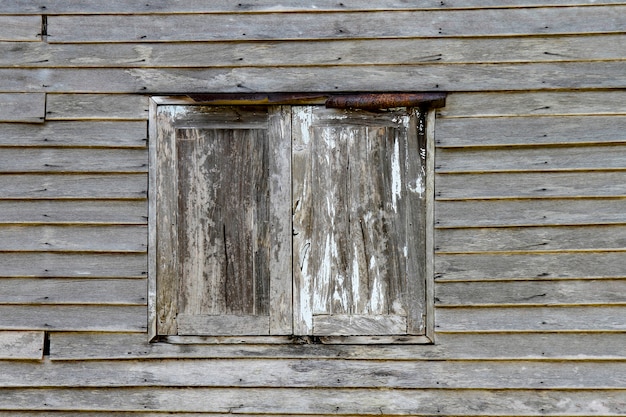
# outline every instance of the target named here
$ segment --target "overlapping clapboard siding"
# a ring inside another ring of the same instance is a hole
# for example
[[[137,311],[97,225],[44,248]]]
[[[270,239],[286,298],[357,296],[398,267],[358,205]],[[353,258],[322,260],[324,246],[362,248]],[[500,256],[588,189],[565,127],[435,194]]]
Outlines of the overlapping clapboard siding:
[[[626,271],[625,205],[626,197],[626,3],[618,0],[458,0],[409,2],[397,0],[238,2],[225,1],[25,1],[0,3],[0,416],[159,416],[172,411],[178,416],[219,415],[501,415],[618,416],[626,408]],[[435,244],[436,345],[414,346],[148,344],[146,331],[147,95],[190,92],[386,91],[390,90],[448,91],[447,105],[438,112],[435,130]]]

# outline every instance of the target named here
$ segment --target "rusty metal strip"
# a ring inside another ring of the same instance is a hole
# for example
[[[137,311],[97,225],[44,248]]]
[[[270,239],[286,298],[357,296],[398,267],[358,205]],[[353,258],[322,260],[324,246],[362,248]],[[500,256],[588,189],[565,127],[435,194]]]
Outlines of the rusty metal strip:
[[[445,103],[445,93],[382,93],[378,94],[374,93],[372,94],[361,94],[333,96],[328,99],[325,104],[327,108],[352,108],[373,110],[400,107],[419,107],[423,106],[434,107],[442,107]]]

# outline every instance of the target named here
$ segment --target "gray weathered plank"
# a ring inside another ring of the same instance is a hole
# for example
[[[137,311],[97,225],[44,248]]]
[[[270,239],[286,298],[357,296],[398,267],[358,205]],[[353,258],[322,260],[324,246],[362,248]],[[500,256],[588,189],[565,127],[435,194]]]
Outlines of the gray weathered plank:
[[[626,304],[626,280],[560,280],[552,281],[536,280],[538,281],[464,282],[454,283],[450,282],[440,283],[436,286],[436,306],[470,306],[538,304],[542,305],[615,304]]]
[[[225,314],[219,315],[203,315],[179,313],[176,318],[177,322],[179,335],[192,335],[196,336],[201,335],[229,336],[258,335],[268,335],[270,331],[270,319],[268,315],[259,315],[255,316],[249,315],[242,316]]]
[[[625,145],[599,145],[595,146],[551,147],[480,149],[438,149],[435,169],[438,173],[469,172],[553,171],[564,170],[568,171],[577,170],[605,170],[626,169],[626,162],[623,155]]]
[[[180,67],[182,62],[187,67],[218,67],[316,65],[324,66],[366,64],[382,65],[387,64],[464,63],[539,62],[616,60],[624,58],[625,41],[623,35],[604,34],[579,37],[570,36],[490,38],[474,38],[469,41],[463,38],[362,39],[356,40],[314,41],[250,42],[246,43],[214,42],[111,44],[0,43],[0,67],[126,67]]]
[[[446,107],[438,111],[439,116],[450,117],[531,116],[574,115],[626,115],[626,92],[617,90],[615,91],[592,91],[528,92],[508,92],[504,93],[496,92],[462,93],[449,94],[446,99]]]
[[[435,226],[439,228],[450,227],[520,226],[555,225],[583,225],[621,223],[626,223],[626,199],[537,199],[533,200],[505,200],[495,201],[491,200],[449,201],[438,201],[436,205]]]
[[[33,16],[23,15],[15,16],[0,15],[0,41],[40,41],[42,33],[42,21],[40,16]]]
[[[452,174],[436,175],[435,181],[436,187],[436,196],[437,200],[454,199],[484,199],[517,198],[592,197],[619,197],[626,196],[626,172],[622,171],[612,172],[598,172],[525,172],[470,174],[464,174],[456,175]]]
[[[32,173],[36,172],[49,173],[106,172],[135,173],[148,172],[148,158],[147,151],[143,149],[97,149],[75,148],[69,149],[47,148],[7,148],[2,150],[3,162],[0,166],[0,173]]]
[[[122,15],[48,16],[48,42],[196,41],[225,40],[308,39],[430,37],[459,36],[491,36],[622,32],[625,24],[626,6],[608,6],[577,8],[525,8],[439,11],[413,11],[333,13],[320,13],[312,20],[310,13],[228,14]],[[488,20],[491,25],[483,25]]]
[[[407,333],[407,321],[405,316],[393,315],[340,315],[335,314],[333,315],[313,315],[313,333],[322,336],[335,336],[368,335],[372,334],[377,335],[401,335]]]
[[[43,357],[44,341],[44,333],[40,331],[0,331],[0,360],[41,360]]]
[[[0,69],[0,89],[7,92],[92,93],[125,93],[156,94],[205,93],[209,91],[217,93],[283,92],[358,91],[481,91],[578,89],[591,88],[600,89],[621,88],[626,82],[622,61],[605,61],[601,62],[568,62],[517,64],[469,64],[447,65],[428,64],[399,66],[295,67],[198,68],[68,69]],[[602,93],[603,107],[619,114],[624,114],[623,103],[611,100],[611,93]],[[595,107],[591,104],[583,113],[593,112]],[[577,108],[573,106],[570,112],[574,112]],[[521,109],[516,100],[517,108]]]
[[[616,278],[626,277],[626,272],[623,267],[624,252],[582,252],[581,253],[499,254],[446,255],[440,254],[435,257],[435,277],[438,282],[449,281],[480,280],[500,280],[544,278],[548,279],[575,278],[581,279]]]
[[[147,208],[146,201],[79,201],[29,200],[23,201],[7,200],[0,200],[0,211],[2,215],[0,219],[0,224],[8,224],[71,223],[82,224],[86,223],[99,224],[147,224]]]
[[[147,227],[134,225],[124,226],[55,226],[41,225],[39,226],[0,226],[0,251],[40,251],[57,252],[62,251],[97,252],[145,252],[147,248]]]
[[[470,388],[477,389],[621,389],[626,381],[626,362],[501,361],[480,361],[480,372],[476,371],[476,361],[395,361],[319,359],[312,358],[308,360],[296,359],[238,359],[182,359],[151,361],[105,361],[55,362],[42,364],[30,362],[16,362],[4,364],[0,380],[0,385],[6,388],[51,387],[200,387],[222,387],[243,388],[247,387],[282,388],[335,388],[435,389],[439,388],[456,389]]]
[[[130,333],[95,333],[55,332],[50,335],[51,345],[50,359],[54,361],[75,360],[153,359],[212,358],[237,359],[245,358],[281,358],[306,359],[317,358],[398,360],[479,359],[521,359],[532,360],[551,359],[574,360],[606,360],[626,358],[626,346],[623,342],[623,333],[552,333],[548,334],[534,333],[466,333],[462,334],[442,333],[437,335],[437,343],[433,345],[342,345],[280,344],[276,345],[236,344],[193,344],[149,343],[144,334]]]
[[[50,306],[41,305],[37,306],[29,305],[0,305],[0,330],[34,330],[57,331],[76,331],[137,332],[146,333],[146,306],[91,306],[87,305],[77,306],[54,305]]]
[[[0,253],[0,277],[66,277],[121,278],[125,277],[132,278],[141,278],[147,276],[147,260],[145,254],[128,253],[124,254],[52,253],[48,252],[40,253]]]
[[[573,226],[539,227],[526,228],[522,227],[482,228],[438,229],[435,234],[435,244],[437,252],[453,252],[457,253],[476,252],[491,252],[495,251],[512,252],[557,251],[586,250],[626,250],[626,225],[610,225],[608,226]]]
[[[438,331],[447,332],[520,331],[625,331],[626,325],[624,319],[626,312],[626,306],[596,306],[588,307],[553,306],[549,307],[495,307],[481,308],[477,307],[455,308],[447,308],[439,307],[436,311]]]
[[[15,122],[38,123],[43,123],[45,117],[46,95],[41,93],[25,93],[23,94],[0,94],[0,122]],[[4,26],[1,21],[0,23],[0,28]],[[2,141],[0,138],[0,145]]]
[[[66,279],[47,278],[43,279],[23,278],[0,279],[0,304],[22,304],[26,305],[67,304],[83,305],[88,304],[113,305],[146,305],[146,279],[95,279],[91,278],[85,279],[80,278]]]
[[[145,147],[147,143],[147,131],[145,122],[93,122],[89,121],[81,122],[55,122],[45,121],[47,123],[39,125],[8,123],[0,124],[0,146],[56,146],[117,147]]]
[[[51,94],[47,96],[46,117],[47,120],[79,120],[100,119],[109,120],[113,119],[124,120],[147,120],[148,116],[148,98],[140,95],[74,94]]]
[[[518,145],[577,144],[582,144],[616,142],[626,142],[626,116],[602,116],[584,117],[574,116],[562,117],[546,116],[544,117],[519,117],[511,118],[507,117],[491,118],[442,118],[436,122],[437,147],[501,146]]]
[[[284,414],[348,415],[381,413],[385,415],[438,415],[475,416],[477,410],[491,415],[506,416],[534,415],[538,409],[545,416],[581,416],[598,415],[598,408],[606,415],[618,415],[622,412],[626,394],[623,390],[478,390],[446,390],[332,389],[284,388],[276,390],[259,388],[198,388],[194,389],[168,388],[141,388],[75,388],[17,389],[5,388],[0,391],[0,408],[7,410],[17,410],[26,406],[31,410],[74,410],[91,411],[144,412],[148,404],[150,409],[163,412],[216,413],[231,414],[235,408],[238,414]]]
[[[0,198],[5,199],[145,199],[147,195],[147,174],[114,174],[76,175],[54,174],[50,175],[32,174],[6,174],[0,176]]]
[[[210,2],[199,0],[175,1],[167,0],[156,0],[145,3],[132,0],[118,0],[113,2],[78,4],[71,0],[58,0],[42,5],[41,1],[31,0],[23,0],[17,3],[8,3],[2,7],[2,13],[25,14],[39,14],[43,12],[51,14],[121,14],[144,13],[148,14],[189,13],[247,13],[308,11],[316,14],[321,11],[398,10],[473,8],[489,8],[493,7],[510,8],[537,6],[576,6],[606,4],[623,4],[623,0],[567,0],[520,0],[507,2],[504,6],[501,0],[447,0],[442,4],[440,0],[423,0],[416,4],[400,0],[380,0],[374,3],[368,0],[353,0],[343,3],[338,3],[333,0],[317,0],[304,3],[298,0],[282,0],[278,6],[274,1],[261,0],[249,3],[234,3],[228,0],[214,0]]]

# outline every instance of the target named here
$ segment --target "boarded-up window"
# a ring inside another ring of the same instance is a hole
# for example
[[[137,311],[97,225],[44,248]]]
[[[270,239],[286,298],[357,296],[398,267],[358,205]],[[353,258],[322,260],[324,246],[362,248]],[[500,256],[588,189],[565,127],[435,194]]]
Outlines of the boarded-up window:
[[[151,122],[151,328],[152,336],[254,336],[279,337],[304,336],[330,342],[424,342],[428,327],[425,320],[429,266],[429,184],[425,113],[414,106],[373,111],[310,105],[288,106],[212,106],[153,103]]]

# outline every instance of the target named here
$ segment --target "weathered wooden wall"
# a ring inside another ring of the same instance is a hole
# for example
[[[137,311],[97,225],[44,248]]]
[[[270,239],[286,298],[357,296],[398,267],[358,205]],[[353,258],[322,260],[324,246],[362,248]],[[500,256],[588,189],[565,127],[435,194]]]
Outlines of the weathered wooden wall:
[[[184,2],[1,0],[0,17],[0,416],[157,416],[169,411],[181,416],[241,414],[246,415],[504,415],[615,416],[625,414],[626,399],[626,2],[615,0],[328,1]],[[437,343],[429,346],[213,345],[146,344],[147,95],[184,92],[377,91],[386,90],[449,91],[447,106],[438,112],[436,124],[435,286]]]

